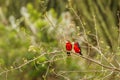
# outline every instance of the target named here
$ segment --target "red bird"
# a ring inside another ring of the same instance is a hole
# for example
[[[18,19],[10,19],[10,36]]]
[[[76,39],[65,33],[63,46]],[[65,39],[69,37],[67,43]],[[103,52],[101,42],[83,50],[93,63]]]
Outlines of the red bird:
[[[80,54],[81,55],[82,55],[80,46],[78,42],[75,42],[74,45],[74,50],[75,52]]]
[[[70,41],[68,39],[66,42],[66,47],[67,55],[70,56],[70,52],[72,49],[72,45]]]

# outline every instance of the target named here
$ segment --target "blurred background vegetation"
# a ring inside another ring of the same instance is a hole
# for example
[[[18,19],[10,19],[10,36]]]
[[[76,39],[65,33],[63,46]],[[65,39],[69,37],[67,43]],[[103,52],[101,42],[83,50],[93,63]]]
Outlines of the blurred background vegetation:
[[[73,56],[67,57],[65,49],[65,40],[69,40],[72,42],[77,40],[80,44],[82,49],[83,55],[88,57],[99,61],[103,64],[111,66],[111,65],[118,68],[120,67],[120,9],[120,0],[62,0],[0,0],[0,80],[58,80],[120,80],[120,74],[117,72],[113,72],[108,70],[89,61],[83,59],[78,56]],[[91,44],[100,50],[97,51],[88,45]],[[104,55],[105,56],[99,55],[99,51]],[[87,43],[84,42],[87,41]]]

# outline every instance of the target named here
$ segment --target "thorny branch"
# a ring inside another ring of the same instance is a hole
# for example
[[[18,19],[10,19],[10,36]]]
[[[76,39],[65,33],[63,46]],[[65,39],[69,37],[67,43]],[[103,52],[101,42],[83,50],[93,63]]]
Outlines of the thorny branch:
[[[92,62],[101,66],[112,71],[115,71],[120,72],[120,69],[113,67],[107,66],[98,61],[92,59],[84,56],[79,55],[81,56],[79,57],[83,57],[82,58]]]

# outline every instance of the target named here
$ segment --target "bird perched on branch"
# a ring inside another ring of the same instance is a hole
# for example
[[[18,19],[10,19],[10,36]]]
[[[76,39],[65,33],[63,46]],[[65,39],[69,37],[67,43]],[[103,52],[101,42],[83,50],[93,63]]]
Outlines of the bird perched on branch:
[[[74,50],[75,52],[80,54],[81,55],[82,55],[80,46],[78,42],[74,42]]]
[[[72,45],[70,41],[68,39],[66,42],[66,47],[67,55],[70,56],[70,52],[72,49]]]

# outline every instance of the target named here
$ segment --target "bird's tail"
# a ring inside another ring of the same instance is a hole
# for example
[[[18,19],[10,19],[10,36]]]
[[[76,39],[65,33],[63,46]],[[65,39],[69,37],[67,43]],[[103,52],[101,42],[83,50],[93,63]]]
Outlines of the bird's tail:
[[[81,51],[79,54],[82,55]]]
[[[70,56],[70,52],[67,52],[67,55]]]

